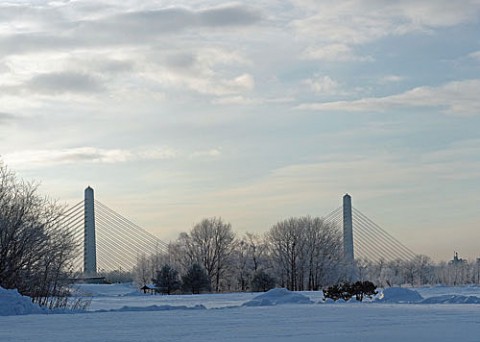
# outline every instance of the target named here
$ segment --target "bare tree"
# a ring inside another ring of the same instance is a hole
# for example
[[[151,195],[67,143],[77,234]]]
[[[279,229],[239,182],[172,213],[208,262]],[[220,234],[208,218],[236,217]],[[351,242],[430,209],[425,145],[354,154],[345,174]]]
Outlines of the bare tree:
[[[327,285],[338,282],[344,275],[344,270],[342,240],[341,234],[335,225],[326,222],[319,218],[312,218],[308,216],[299,219],[304,231],[305,247],[304,251],[308,281],[307,290],[316,290]]]
[[[230,268],[231,276],[235,278],[233,282],[237,287],[238,290],[243,291],[248,290],[253,278],[257,271],[264,270],[271,268],[271,263],[268,257],[267,246],[264,240],[260,236],[250,233],[246,233],[241,239],[234,244],[234,249],[230,259],[232,264]]]
[[[138,285],[143,286],[149,283],[150,281],[154,276],[154,275],[151,270],[149,258],[144,254],[141,255],[141,256],[137,258],[136,264],[133,271],[134,275],[134,280]]]
[[[278,268],[279,268],[282,282],[284,286],[293,291],[298,290],[299,286],[298,285],[299,276],[298,271],[302,263],[301,253],[303,253],[303,246],[304,240],[302,235],[303,233],[298,219],[294,218],[290,218],[274,225],[269,232],[268,238],[271,247],[272,255]]]
[[[66,273],[71,265],[71,261],[75,250],[75,245],[72,235],[67,228],[62,226],[63,211],[61,207],[44,197],[37,194],[38,186],[19,179],[0,162],[0,286],[7,288],[16,288],[23,294],[32,296],[34,300],[42,305],[52,305],[52,297],[64,294],[64,280],[68,278]]]
[[[178,241],[183,248],[191,264],[198,263],[205,269],[215,291],[220,291],[220,283],[223,275],[229,265],[229,258],[233,249],[235,237],[230,224],[223,222],[221,218],[213,218],[205,219],[195,225],[189,233],[184,233],[180,234]]]
[[[268,240],[273,260],[278,274],[281,278],[281,284],[292,290],[316,290],[321,286],[337,282],[343,273],[341,236],[335,226],[325,223],[322,219],[307,217],[291,218],[275,224],[268,233]]]

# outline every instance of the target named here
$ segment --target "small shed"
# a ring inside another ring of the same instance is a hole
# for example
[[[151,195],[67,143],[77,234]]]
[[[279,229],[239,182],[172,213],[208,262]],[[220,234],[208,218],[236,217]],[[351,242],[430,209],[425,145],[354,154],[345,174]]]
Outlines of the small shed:
[[[144,285],[141,289],[145,294],[149,293],[147,294],[155,294],[155,289],[148,286],[149,285]]]

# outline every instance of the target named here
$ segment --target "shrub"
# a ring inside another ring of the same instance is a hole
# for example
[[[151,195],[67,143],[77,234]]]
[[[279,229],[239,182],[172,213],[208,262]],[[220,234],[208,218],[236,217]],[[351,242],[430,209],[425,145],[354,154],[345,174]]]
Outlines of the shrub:
[[[275,279],[267,273],[261,270],[257,272],[256,272],[252,279],[251,283],[251,287],[253,291],[258,292],[262,291],[265,292],[275,287]]]
[[[183,291],[187,292],[191,292],[193,294],[198,294],[203,291],[211,291],[210,281],[206,272],[199,264],[193,264],[187,271],[187,272],[182,278],[182,283],[183,281],[182,287]]]
[[[358,281],[354,283],[350,283],[336,284],[329,287],[323,291],[325,299],[329,298],[335,300],[342,299],[346,301],[350,300],[354,295],[357,301],[363,301],[364,297],[370,298],[377,293],[376,290],[376,286],[372,282],[368,281]]]

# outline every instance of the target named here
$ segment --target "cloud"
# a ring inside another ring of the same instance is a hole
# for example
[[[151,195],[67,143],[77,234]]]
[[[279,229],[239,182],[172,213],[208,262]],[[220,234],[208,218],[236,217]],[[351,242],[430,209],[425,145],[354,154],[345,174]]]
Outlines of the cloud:
[[[339,62],[358,61],[362,62],[373,61],[373,57],[356,56],[352,48],[344,44],[340,43],[335,43],[333,44],[328,44],[321,46],[311,46],[306,49],[303,54],[304,58],[308,59],[324,61],[329,62]]]
[[[72,1],[69,5],[55,6],[51,3],[44,6],[29,4],[14,6],[0,5],[0,22],[7,19],[9,24],[0,37],[0,52],[4,55],[33,52],[56,50],[70,51],[85,48],[100,48],[121,46],[128,44],[136,46],[150,44],[158,39],[173,34],[183,33],[189,30],[248,27],[254,25],[262,19],[262,14],[258,9],[240,4],[235,4],[199,9],[193,9],[181,7],[155,8],[144,6],[114,6],[105,4],[96,6],[84,6]]]
[[[315,93],[326,95],[329,95],[337,93],[339,88],[339,84],[329,76],[317,76],[314,78],[305,80],[304,83],[310,87]]]
[[[302,104],[296,109],[322,111],[372,112],[382,112],[392,108],[413,107],[439,108],[446,114],[461,116],[472,116],[480,114],[480,100],[478,96],[478,90],[480,86],[480,80],[475,80],[457,81],[448,83],[442,86],[436,87],[421,87],[415,88],[400,94],[383,97],[365,98],[357,100]]]
[[[4,158],[7,163],[17,168],[23,168],[64,164],[93,163],[102,163],[107,164],[122,163],[141,160],[158,160],[171,159],[177,156],[177,152],[169,148],[147,149],[103,149],[91,147],[80,147],[78,148],[52,150],[26,150],[4,155]]]
[[[385,75],[387,76],[383,76],[380,80],[379,83],[383,84],[388,83],[395,83],[403,81],[405,78],[401,76],[397,75]]]
[[[25,32],[39,31],[51,27],[56,23],[63,20],[63,16],[55,7],[49,6],[36,5],[27,3],[2,2],[0,5],[0,23],[5,22],[9,24],[4,27],[4,31],[8,31],[11,27]]]
[[[468,57],[469,57],[476,60],[480,62],[480,51],[475,51],[477,52],[473,52],[468,55]]]
[[[93,76],[86,74],[66,71],[68,72],[58,72],[35,75],[28,83],[28,87],[33,91],[39,93],[53,94],[70,93],[95,93],[103,90],[103,86],[101,82]]]
[[[99,55],[101,56],[89,56],[82,59],[73,60],[74,65],[71,67],[82,68],[94,71],[101,74],[111,74],[116,75],[133,71],[135,65],[134,61],[125,59],[119,59],[109,58],[106,56]]]
[[[252,8],[246,7],[242,5],[229,5],[200,11],[198,12],[199,20],[201,25],[216,27],[241,26],[245,26],[254,24],[260,21],[262,17],[260,13]]]
[[[9,124],[17,118],[15,115],[9,113],[1,112],[0,113],[0,125]]]
[[[34,32],[30,33],[18,32],[10,34],[4,34],[0,36],[0,51],[4,56],[18,54],[43,51],[62,50],[73,50],[82,46],[89,45],[91,44],[81,44],[84,38],[77,38],[69,36],[65,34],[51,33],[47,31],[42,33]]]
[[[137,62],[138,68],[142,69],[142,77],[149,82],[153,82],[168,90],[187,89],[203,95],[232,96],[253,90],[255,86],[255,79],[250,73],[243,71],[251,65],[250,61],[244,57],[242,53],[235,50],[220,47],[207,46],[187,48],[156,49],[144,57],[140,56]]]
[[[235,88],[239,89],[241,91],[249,91],[254,89],[255,83],[253,76],[245,73],[234,78],[231,82],[232,87]]]
[[[200,158],[209,157],[213,158],[218,157],[221,155],[221,150],[218,148],[212,148],[214,149],[207,150],[197,151],[191,154],[191,158]]]
[[[197,10],[179,7],[140,10],[116,14],[102,18],[81,21],[72,31],[77,37],[82,33],[90,37],[93,41],[114,44],[127,43],[141,43],[149,42],[156,37],[180,33],[190,29],[221,28],[230,28],[250,26],[260,21],[262,16],[259,11],[250,7],[238,4]]]
[[[443,0],[411,0],[401,1],[379,0],[350,0],[342,1],[326,0],[322,1],[306,0],[292,0],[294,7],[304,15],[292,19],[290,24],[299,39],[305,41],[308,46],[304,51],[304,58],[326,61],[342,62],[349,61],[373,61],[371,56],[356,56],[352,47],[371,43],[392,36],[401,36],[409,34],[432,34],[436,29],[456,26],[462,24],[476,22],[480,13],[480,3],[476,0],[461,0],[457,1]]]
[[[227,105],[252,105],[261,103],[263,101],[257,99],[242,97],[244,96],[228,96],[216,98],[212,100],[212,104]]]

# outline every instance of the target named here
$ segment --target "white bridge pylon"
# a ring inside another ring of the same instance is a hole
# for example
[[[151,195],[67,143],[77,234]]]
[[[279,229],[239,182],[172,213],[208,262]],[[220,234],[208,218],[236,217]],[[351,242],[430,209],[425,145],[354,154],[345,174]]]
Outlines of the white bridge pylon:
[[[354,264],[355,260],[363,259],[375,262],[390,262],[399,260],[404,261],[412,260],[417,255],[415,253],[361,212],[352,206],[351,201],[351,196],[346,194],[343,199],[343,206],[336,209],[324,217],[325,221],[333,223],[339,227],[343,227],[344,245],[344,255],[347,263]]]
[[[71,232],[78,247],[77,256],[74,261],[74,271],[81,271],[90,277],[102,272],[123,271],[131,271],[140,257],[166,252],[168,245],[158,238],[100,202],[94,199],[94,190],[90,187],[86,187],[84,200],[69,208],[65,213],[63,223]]]

